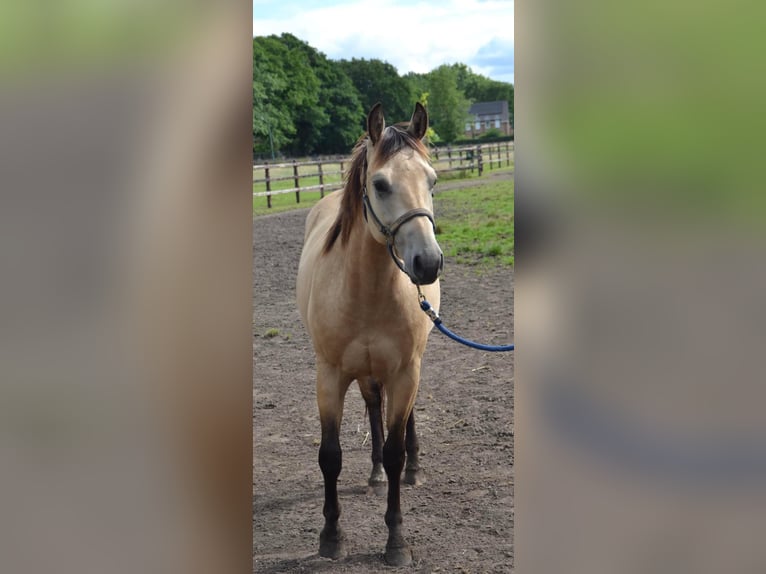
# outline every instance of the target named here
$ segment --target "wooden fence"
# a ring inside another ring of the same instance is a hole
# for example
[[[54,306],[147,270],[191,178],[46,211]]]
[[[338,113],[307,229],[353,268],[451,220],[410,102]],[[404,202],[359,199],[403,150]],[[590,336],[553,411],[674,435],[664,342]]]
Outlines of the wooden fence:
[[[300,203],[300,192],[319,191],[322,198],[326,192],[334,191],[343,187],[344,167],[350,165],[351,156],[300,162],[296,160],[284,163],[264,163],[253,166],[253,187],[265,187],[260,191],[253,191],[253,197],[266,197],[270,209],[272,195],[291,193],[295,193],[296,203]],[[431,153],[432,164],[437,173],[478,171],[479,176],[486,169],[510,165],[514,149],[513,142],[497,142],[489,144],[480,144],[467,146],[432,148]],[[281,189],[283,182],[292,182],[293,186]],[[301,185],[301,179],[310,181],[308,185]]]

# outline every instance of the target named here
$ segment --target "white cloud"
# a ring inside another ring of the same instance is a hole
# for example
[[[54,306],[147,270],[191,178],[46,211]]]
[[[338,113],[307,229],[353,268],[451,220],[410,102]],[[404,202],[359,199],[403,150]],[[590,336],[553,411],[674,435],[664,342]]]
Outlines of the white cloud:
[[[289,32],[334,59],[358,57],[377,58],[390,62],[403,74],[411,71],[426,72],[444,63],[462,62],[471,66],[475,71],[508,81],[508,69],[496,70],[487,60],[473,62],[482,48],[504,46],[512,48],[508,56],[512,61],[513,31],[513,2],[498,0],[447,0],[432,2],[424,1],[409,3],[385,2],[381,0],[359,0],[351,3],[297,10],[292,16],[269,18],[266,10],[258,10],[253,22],[253,35],[265,35]]]

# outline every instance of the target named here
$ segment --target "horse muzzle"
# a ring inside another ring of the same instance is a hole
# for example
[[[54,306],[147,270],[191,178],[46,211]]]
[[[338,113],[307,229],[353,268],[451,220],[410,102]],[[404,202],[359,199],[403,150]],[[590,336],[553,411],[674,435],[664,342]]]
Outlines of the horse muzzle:
[[[440,275],[443,269],[443,255],[440,249],[435,252],[428,250],[414,255],[409,265],[409,272],[408,274],[413,282],[420,285],[428,285],[434,283]]]

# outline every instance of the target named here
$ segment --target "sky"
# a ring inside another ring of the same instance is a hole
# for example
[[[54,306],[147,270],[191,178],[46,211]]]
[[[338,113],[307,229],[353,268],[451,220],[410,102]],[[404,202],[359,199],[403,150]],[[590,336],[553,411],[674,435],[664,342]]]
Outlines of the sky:
[[[289,32],[332,59],[375,58],[390,62],[401,75],[411,72],[426,73],[442,64],[465,63],[475,72],[496,80],[514,83],[514,0],[317,0],[253,0],[253,36],[261,36]]]

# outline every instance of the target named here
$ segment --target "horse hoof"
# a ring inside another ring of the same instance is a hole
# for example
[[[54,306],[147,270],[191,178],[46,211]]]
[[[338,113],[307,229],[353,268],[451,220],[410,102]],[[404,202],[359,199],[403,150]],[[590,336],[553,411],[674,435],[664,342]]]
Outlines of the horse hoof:
[[[389,565],[398,567],[411,565],[412,559],[412,552],[408,545],[392,548],[387,547],[385,554],[385,562]]]
[[[422,485],[425,481],[425,476],[422,470],[419,469],[415,470],[411,469],[406,469],[403,477],[403,481],[405,484],[417,486]]]
[[[384,470],[382,464],[376,464],[373,468],[368,482],[368,486],[375,487],[387,484],[387,478]]]
[[[335,537],[325,537],[323,532],[320,536],[320,540],[319,555],[322,557],[328,558],[336,560],[346,557],[346,552],[343,538],[341,532]]]
[[[320,543],[319,556],[336,560],[343,559],[346,555],[345,545],[341,542],[335,542],[325,541]]]

